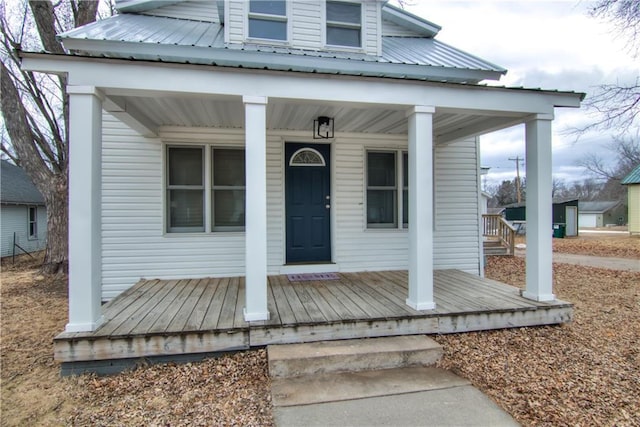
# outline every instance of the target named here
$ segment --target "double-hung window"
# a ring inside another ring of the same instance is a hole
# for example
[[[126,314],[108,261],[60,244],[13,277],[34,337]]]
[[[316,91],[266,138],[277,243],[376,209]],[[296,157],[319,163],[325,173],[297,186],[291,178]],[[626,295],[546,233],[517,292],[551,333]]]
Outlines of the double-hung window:
[[[37,207],[32,206],[28,208],[28,237],[30,240],[34,240],[38,238],[37,223]]]
[[[215,232],[222,231],[243,231],[245,224],[245,153],[243,149],[196,146],[167,146],[167,179],[166,183],[167,201],[167,232],[172,233],[204,232],[210,230]]]
[[[361,4],[348,2],[334,1],[326,1],[326,45],[353,47],[362,47],[362,19]]]
[[[253,38],[287,41],[287,25],[286,0],[275,0],[271,1],[263,0],[249,0],[248,30],[248,37]]]
[[[212,231],[235,231],[244,230],[245,220],[245,152],[241,149],[221,149],[212,149],[212,195],[211,199],[212,205]]]
[[[204,226],[205,206],[204,195],[204,147],[167,147],[167,190],[168,224],[167,231],[172,232],[205,232]]]
[[[366,215],[368,228],[398,228],[398,220],[402,219],[401,227],[406,227],[408,223],[408,153],[397,150],[390,151],[367,151],[367,204]],[[399,165],[398,159],[402,160]]]

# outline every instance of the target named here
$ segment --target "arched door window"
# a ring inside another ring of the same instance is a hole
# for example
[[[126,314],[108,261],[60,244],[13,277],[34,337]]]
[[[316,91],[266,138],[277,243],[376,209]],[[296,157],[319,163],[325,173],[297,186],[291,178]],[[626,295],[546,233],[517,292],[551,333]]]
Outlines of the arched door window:
[[[316,150],[312,148],[301,148],[294,153],[291,157],[289,162],[289,166],[326,166],[325,160],[321,153]]]

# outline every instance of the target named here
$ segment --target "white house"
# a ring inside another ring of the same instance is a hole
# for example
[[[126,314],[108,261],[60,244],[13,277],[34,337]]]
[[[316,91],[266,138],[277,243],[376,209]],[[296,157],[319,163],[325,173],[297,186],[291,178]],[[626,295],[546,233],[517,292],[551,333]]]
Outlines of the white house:
[[[24,170],[4,160],[0,160],[0,257],[4,257],[43,250],[46,246],[47,228],[47,216],[43,197],[34,185]]]
[[[551,222],[551,127],[556,107],[579,107],[583,93],[489,86],[481,82],[498,80],[507,70],[437,40],[440,26],[379,0],[212,1],[169,1],[117,0],[118,15],[60,35],[69,55],[21,52],[23,69],[68,75],[70,106],[70,316],[66,332],[91,331],[101,324],[101,302],[115,297],[143,277],[164,279],[245,276],[244,320],[251,322],[268,319],[267,274],[408,269],[409,283],[406,304],[416,310],[434,310],[433,269],[457,269],[480,276],[483,267],[480,219],[479,135],[522,123],[526,125],[528,224],[527,277],[525,297],[538,301],[552,301]]]

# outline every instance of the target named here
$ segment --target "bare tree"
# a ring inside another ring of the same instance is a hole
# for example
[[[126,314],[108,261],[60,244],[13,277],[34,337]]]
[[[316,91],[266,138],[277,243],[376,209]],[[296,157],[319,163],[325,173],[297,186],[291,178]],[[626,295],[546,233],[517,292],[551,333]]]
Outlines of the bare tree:
[[[616,162],[614,166],[607,166],[601,155],[594,153],[590,153],[577,163],[586,169],[596,178],[605,181],[609,180],[620,181],[634,168],[640,164],[640,135],[636,134],[635,137],[628,136],[622,136],[614,137],[612,142],[609,145],[609,150],[616,154]]]
[[[56,38],[56,33],[89,23],[96,19],[99,4],[97,0],[70,0],[53,3],[49,0],[23,0],[19,2],[1,3],[0,8],[0,55],[3,61],[0,65],[1,109],[4,127],[0,148],[2,152],[25,170],[43,196],[47,207],[48,237],[45,261],[43,268],[48,273],[67,270],[68,260],[68,202],[68,128],[69,118],[68,97],[66,91],[66,76],[55,77],[21,70],[17,51],[22,49],[39,50],[60,54],[65,52],[63,46]]]
[[[635,81],[610,83],[599,85],[593,96],[586,100],[584,104],[594,114],[594,122],[578,131],[580,134],[589,130],[608,129],[615,129],[619,134],[623,134],[636,126],[640,111],[640,77],[636,76]],[[609,21],[614,29],[615,34],[626,39],[629,54],[635,59],[639,58],[640,48],[640,0],[599,0],[590,10],[591,16]]]

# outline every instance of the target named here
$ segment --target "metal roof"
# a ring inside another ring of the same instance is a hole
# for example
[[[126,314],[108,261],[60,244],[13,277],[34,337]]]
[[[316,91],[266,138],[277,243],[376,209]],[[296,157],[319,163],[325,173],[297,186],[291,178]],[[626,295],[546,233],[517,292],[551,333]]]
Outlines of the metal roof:
[[[640,184],[640,163],[636,168],[631,171],[621,182],[621,184],[625,185],[634,184]]]
[[[218,23],[203,22],[163,17],[129,14],[121,14],[58,35],[67,49],[103,56],[138,59],[147,59],[244,67],[265,68],[309,72],[319,72],[401,78],[432,78],[442,81],[469,82],[476,83],[485,79],[498,79],[505,69],[429,37],[382,37],[382,55],[378,57],[355,52],[310,50],[285,47],[253,44],[224,44],[224,27]],[[258,56],[232,54],[240,52],[251,52]]]
[[[617,206],[622,202],[619,201],[579,201],[579,209],[580,213],[603,213]]]
[[[34,185],[29,177],[23,169],[10,163],[5,160],[0,160],[0,202],[4,204],[19,204],[44,205],[44,198]]]

